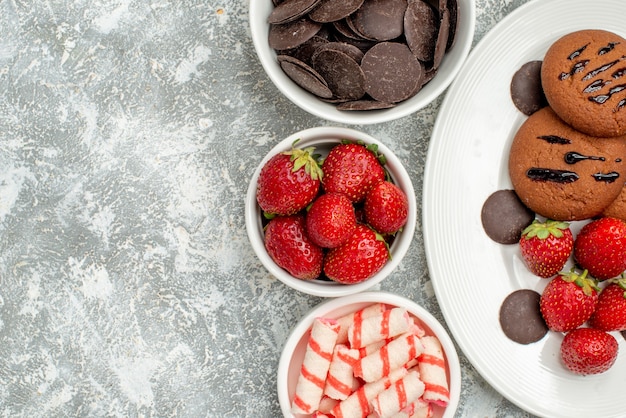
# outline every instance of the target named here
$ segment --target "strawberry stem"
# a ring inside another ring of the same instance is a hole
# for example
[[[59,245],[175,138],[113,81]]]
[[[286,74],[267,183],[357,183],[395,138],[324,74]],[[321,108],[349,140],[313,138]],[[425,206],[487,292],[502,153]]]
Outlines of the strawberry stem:
[[[585,268],[581,274],[576,273],[574,266],[569,272],[564,272],[560,273],[562,279],[568,282],[572,282],[582,288],[584,294],[588,296],[591,295],[593,290],[597,291],[601,290],[600,289],[597,284],[597,280],[590,276],[588,276],[588,270]]]
[[[294,163],[292,171],[295,172],[304,167],[306,173],[314,180],[322,180],[323,176],[323,173],[319,159],[320,155],[315,153],[314,155],[315,147],[309,147],[302,149],[296,148],[295,145],[300,139],[298,138],[293,142],[291,150],[283,152],[284,155],[289,155],[292,162]]]
[[[569,223],[560,221],[549,220],[549,219],[544,222],[542,222],[536,218],[528,227],[526,227],[522,233],[526,239],[530,239],[536,237],[543,240],[553,236],[560,239],[563,235],[563,231],[569,228]]]

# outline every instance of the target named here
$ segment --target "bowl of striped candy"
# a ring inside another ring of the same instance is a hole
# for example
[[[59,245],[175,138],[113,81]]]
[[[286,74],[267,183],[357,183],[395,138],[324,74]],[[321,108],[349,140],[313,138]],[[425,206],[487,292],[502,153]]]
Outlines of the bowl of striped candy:
[[[453,343],[442,324],[430,313],[412,300],[392,293],[380,291],[368,291],[326,301],[309,311],[294,328],[286,341],[280,358],[277,375],[277,390],[281,410],[284,417],[395,416],[454,417],[460,397],[461,376],[459,359]]]

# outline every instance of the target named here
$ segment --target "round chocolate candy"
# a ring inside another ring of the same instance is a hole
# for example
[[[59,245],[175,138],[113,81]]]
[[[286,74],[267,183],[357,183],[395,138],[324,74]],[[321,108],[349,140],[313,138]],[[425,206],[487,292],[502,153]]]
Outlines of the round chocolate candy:
[[[359,64],[352,58],[346,54],[338,50],[328,49],[315,54],[313,58],[313,67],[324,79],[336,98],[343,99],[356,100],[362,98],[365,94],[365,76]]]
[[[548,328],[540,312],[540,299],[541,295],[536,291],[528,289],[520,289],[509,294],[502,303],[499,314],[499,319],[501,327],[506,336],[512,340],[521,344],[529,344],[540,340],[547,334]]]
[[[535,213],[523,204],[517,195],[514,190],[505,189],[496,191],[489,196],[484,203],[481,212],[481,219],[483,228],[487,235],[494,241],[501,244],[516,244],[521,237],[522,232],[535,218]]]
[[[422,82],[423,72],[422,66],[406,44],[393,42],[381,42],[372,47],[364,56],[361,62],[361,67],[365,75],[365,90],[374,99],[382,102],[395,103],[405,100],[415,94]]]
[[[324,98],[331,98],[333,95],[326,82],[316,71],[305,63],[290,56],[278,56],[277,58],[283,70],[295,83],[316,96]]]
[[[267,20],[269,24],[284,24],[298,19],[306,15],[317,6],[320,0],[288,0],[290,1],[285,1],[275,7],[270,14]]]
[[[268,40],[270,47],[276,50],[283,50],[295,48],[303,44],[317,34],[320,30],[322,26],[320,23],[314,22],[307,18],[302,18],[302,19],[284,24],[270,25]]]
[[[541,72],[542,60],[536,60],[530,61],[522,65],[514,74],[511,81],[510,92],[512,100],[517,109],[524,114],[529,116],[538,110],[548,105],[542,86],[541,77]]]

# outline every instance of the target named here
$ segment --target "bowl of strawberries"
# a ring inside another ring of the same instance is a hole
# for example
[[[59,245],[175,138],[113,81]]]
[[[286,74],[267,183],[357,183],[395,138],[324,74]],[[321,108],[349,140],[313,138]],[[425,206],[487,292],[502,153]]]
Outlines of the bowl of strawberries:
[[[245,209],[246,228],[251,245],[262,264],[272,275],[290,287],[308,294],[324,297],[339,297],[363,291],[379,283],[396,268],[409,248],[414,234],[416,219],[416,206],[414,190],[409,176],[401,162],[387,146],[369,135],[349,128],[317,127],[294,133],[277,144],[263,159],[252,176],[246,196]]]

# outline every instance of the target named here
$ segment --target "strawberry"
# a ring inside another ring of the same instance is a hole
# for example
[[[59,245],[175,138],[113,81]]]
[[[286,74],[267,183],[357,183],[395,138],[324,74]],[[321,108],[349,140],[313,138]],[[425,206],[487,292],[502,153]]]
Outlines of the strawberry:
[[[337,193],[328,193],[320,196],[311,204],[306,216],[306,227],[307,233],[311,240],[318,245],[325,248],[334,248],[346,242],[356,227],[357,223],[354,207],[346,195]]]
[[[527,227],[523,231],[519,242],[522,258],[530,271],[534,274],[541,277],[546,278],[552,277],[561,271],[571,254],[573,246],[574,239],[568,223],[559,221],[547,220],[544,223],[536,219]]]
[[[590,318],[594,311],[598,300],[598,288],[595,280],[587,276],[588,272],[584,271],[580,275],[573,270],[567,273],[561,273],[552,279],[545,288],[540,299],[540,311],[549,329],[558,332],[566,332],[578,327]]]
[[[383,166],[385,158],[377,153],[377,146],[373,144],[367,147],[358,143],[341,143],[332,148],[322,164],[322,169],[324,173],[324,180],[323,187],[326,192],[334,192],[346,194],[352,202],[357,203],[363,200],[368,190],[376,184],[384,180],[386,175]]]
[[[323,250],[309,239],[305,232],[305,220],[303,215],[293,215],[286,217],[275,217],[270,220],[265,228],[265,247],[268,253],[277,265],[286,270],[294,277],[305,280],[316,279],[321,273],[323,262]]]
[[[299,149],[292,147],[292,149],[275,155],[266,162],[260,172],[257,184],[257,202],[268,218],[278,215],[285,216],[297,213],[310,204],[317,195],[320,188],[323,173],[313,153],[314,147]]]
[[[340,283],[349,284],[359,283],[369,278],[378,272],[384,265],[389,257],[389,251],[387,245],[382,237],[370,228],[362,224],[359,224],[352,235],[347,242],[340,246],[329,250],[324,261],[324,271],[327,277],[332,280]]]
[[[584,226],[577,235],[574,245],[574,258],[581,268],[587,269],[592,276],[599,280],[604,280],[618,276],[626,270],[626,223],[620,219],[609,217],[605,217],[593,221]]]
[[[618,344],[616,339],[609,333],[599,330],[591,328],[578,328],[566,334],[561,344],[560,353],[562,361],[566,368],[574,373],[582,375],[586,375],[602,373],[608,370],[614,363],[617,357],[618,349]]]
[[[364,210],[367,223],[378,232],[382,234],[392,234],[396,232],[406,224],[408,216],[408,199],[404,192],[396,185],[388,181],[382,181],[369,190],[365,197]]]
[[[589,324],[594,328],[606,331],[621,331],[626,330],[626,279],[622,277],[619,279],[611,279],[606,287],[600,292],[596,309],[590,320]]]

